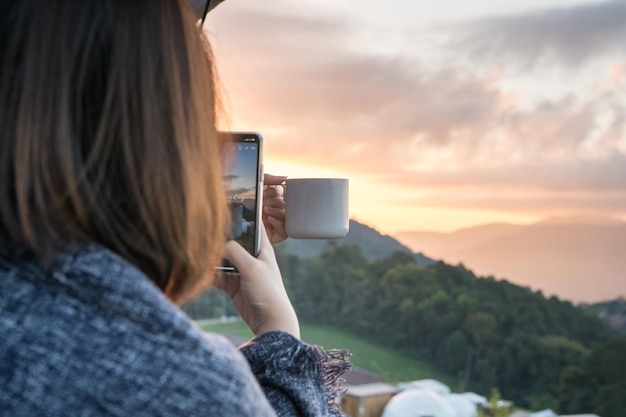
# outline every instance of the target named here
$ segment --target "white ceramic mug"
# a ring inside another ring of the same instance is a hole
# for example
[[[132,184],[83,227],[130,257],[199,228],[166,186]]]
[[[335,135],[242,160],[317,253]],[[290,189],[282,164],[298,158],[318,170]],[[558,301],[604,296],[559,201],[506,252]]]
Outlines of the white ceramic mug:
[[[284,196],[286,207],[286,231],[288,237],[298,239],[335,239],[345,237],[349,230],[349,185],[347,179],[327,178],[297,178],[286,180],[284,186]]]

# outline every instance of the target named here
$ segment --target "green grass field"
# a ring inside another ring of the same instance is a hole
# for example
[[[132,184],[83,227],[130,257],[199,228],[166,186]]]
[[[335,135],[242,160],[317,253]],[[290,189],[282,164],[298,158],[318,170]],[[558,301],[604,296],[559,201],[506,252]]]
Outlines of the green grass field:
[[[371,343],[364,339],[330,327],[310,325],[302,325],[302,338],[306,343],[322,346],[329,349],[334,348],[344,348],[350,350],[352,354],[351,361],[354,366],[377,374],[382,381],[395,383],[400,382],[428,378],[436,379],[448,385],[454,390],[454,383],[453,379],[437,370],[428,364],[415,360],[386,348],[381,347]],[[231,323],[207,324],[200,325],[204,330],[209,332],[235,335],[247,339],[251,338],[252,334],[243,322],[235,322]]]

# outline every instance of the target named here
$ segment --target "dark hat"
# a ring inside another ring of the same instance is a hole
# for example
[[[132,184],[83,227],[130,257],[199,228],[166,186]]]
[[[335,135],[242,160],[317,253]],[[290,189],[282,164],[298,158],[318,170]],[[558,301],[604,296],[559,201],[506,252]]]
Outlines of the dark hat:
[[[197,16],[200,18],[202,17],[207,5],[207,0],[187,0],[187,1],[191,8],[195,11]],[[211,10],[224,1],[225,0],[208,0],[208,6],[207,12]]]

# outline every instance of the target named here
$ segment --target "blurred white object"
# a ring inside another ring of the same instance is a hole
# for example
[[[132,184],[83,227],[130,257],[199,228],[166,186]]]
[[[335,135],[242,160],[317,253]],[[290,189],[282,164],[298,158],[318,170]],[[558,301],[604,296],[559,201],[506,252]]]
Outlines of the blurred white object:
[[[423,379],[421,380],[399,383],[397,388],[401,391],[416,389],[428,390],[436,393],[442,395],[450,394],[451,392],[450,388],[446,385],[436,380],[432,379]]]
[[[421,389],[408,389],[394,396],[386,405],[381,417],[459,417],[452,406],[445,400],[443,396],[429,390]]]
[[[457,417],[477,417],[477,405],[471,401],[468,397],[462,394],[452,393],[451,394],[443,395],[442,397],[455,411]]]
[[[488,405],[488,401],[487,398],[476,393],[472,392],[466,392],[459,394],[465,397],[469,400],[476,406],[480,405],[484,406]]]
[[[533,413],[530,414],[529,417],[559,417],[557,414],[550,409],[547,409],[543,410]]]

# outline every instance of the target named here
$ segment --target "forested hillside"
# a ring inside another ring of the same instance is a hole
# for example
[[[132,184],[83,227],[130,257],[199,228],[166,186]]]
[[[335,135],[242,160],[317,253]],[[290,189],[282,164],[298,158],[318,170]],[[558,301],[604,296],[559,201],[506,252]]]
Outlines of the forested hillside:
[[[626,378],[621,370],[626,362],[626,337],[614,334],[596,317],[570,303],[503,281],[477,277],[470,270],[440,262],[425,266],[418,265],[409,253],[396,253],[385,259],[367,261],[357,247],[330,245],[319,256],[305,260],[280,249],[277,253],[290,295],[302,320],[314,323],[329,324],[416,358],[429,361],[452,376],[458,383],[453,389],[488,393],[494,387],[499,388],[505,398],[515,401],[517,405],[534,409],[551,408],[562,413],[594,412],[603,417],[626,416]],[[215,311],[221,311],[221,303],[205,301]]]
[[[427,257],[418,251],[414,251],[389,235],[384,235],[375,229],[351,219],[349,223],[349,234],[344,238],[330,241],[317,239],[289,239],[276,246],[281,250],[285,250],[302,258],[307,258],[320,255],[325,249],[327,245],[331,242],[340,246],[358,246],[361,250],[364,257],[369,260],[379,258],[387,257],[396,252],[404,252],[412,254],[413,258],[422,265],[434,263],[434,260]]]

